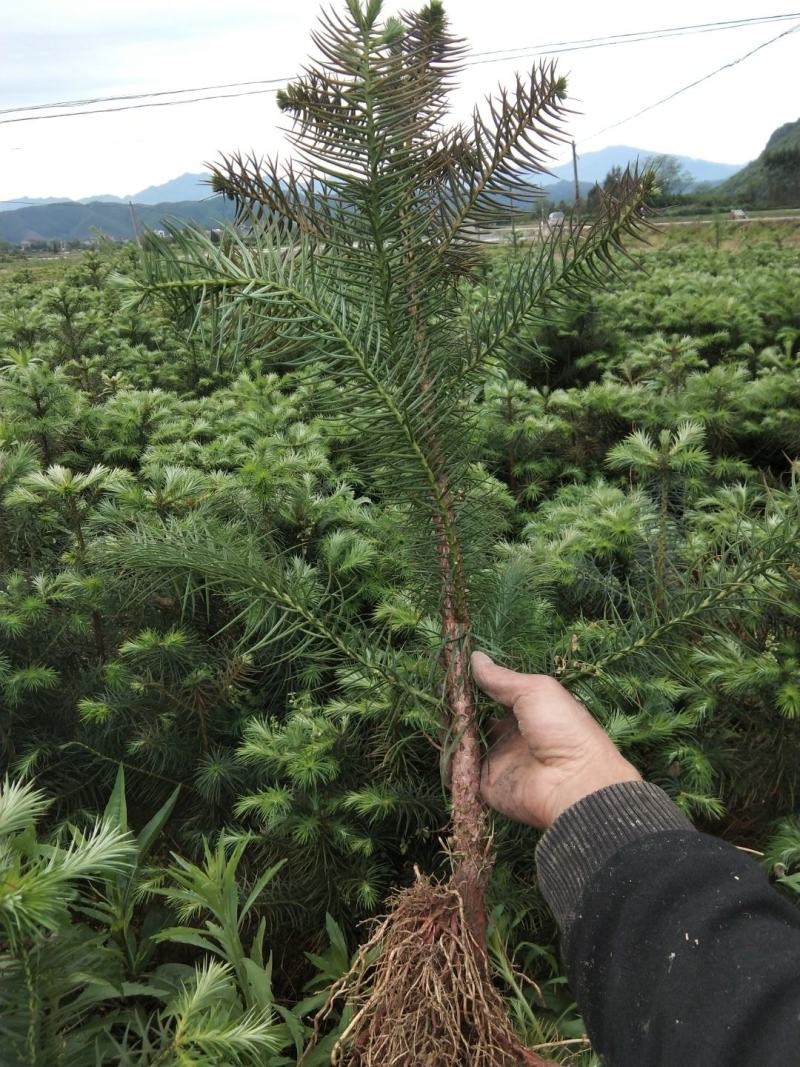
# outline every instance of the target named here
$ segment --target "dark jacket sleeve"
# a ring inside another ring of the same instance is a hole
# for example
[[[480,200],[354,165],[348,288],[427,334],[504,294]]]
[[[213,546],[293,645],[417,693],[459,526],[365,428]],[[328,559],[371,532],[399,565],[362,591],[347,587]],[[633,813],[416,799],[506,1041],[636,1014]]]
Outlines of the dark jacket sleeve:
[[[660,789],[639,781],[602,789],[567,809],[543,836],[536,850],[540,886],[562,929],[562,951],[569,980],[593,1044],[612,1067],[783,1067],[800,1062],[800,911],[773,889],[754,860],[730,845],[696,831]]]

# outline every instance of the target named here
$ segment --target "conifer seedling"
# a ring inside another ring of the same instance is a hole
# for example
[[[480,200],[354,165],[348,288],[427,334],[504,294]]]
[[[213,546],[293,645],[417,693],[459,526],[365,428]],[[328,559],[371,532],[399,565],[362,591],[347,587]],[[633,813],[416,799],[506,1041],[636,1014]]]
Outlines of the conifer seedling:
[[[351,999],[352,1021],[336,1048],[337,1061],[363,1067],[392,1064],[491,1067],[544,1062],[520,1044],[506,1019],[488,965],[486,891],[492,864],[490,834],[479,791],[482,744],[470,674],[471,598],[495,531],[495,504],[467,419],[467,402],[498,369],[524,347],[530,357],[530,331],[567,295],[604,281],[624,256],[624,240],[640,231],[651,177],[628,173],[604,197],[593,222],[569,221],[517,251],[504,282],[489,302],[478,306],[463,299],[488,251],[484,239],[502,227],[530,224],[543,192],[535,184],[565,137],[567,82],[546,62],[487,99],[466,122],[451,122],[450,97],[466,59],[465,43],[452,35],[439,0],[414,13],[382,19],[380,0],[347,0],[343,9],[324,13],[312,38],[319,58],[278,96],[294,158],[289,165],[237,154],[214,167],[213,187],[237,204],[237,224],[214,241],[197,231],[173,229],[169,241],[148,241],[139,296],[157,295],[218,340],[222,352],[260,353],[277,367],[319,367],[332,385],[330,417],[348,424],[348,452],[371,496],[393,505],[404,526],[420,609],[435,602],[441,639],[430,692],[412,696],[441,706],[443,756],[451,783],[450,878],[445,885],[421,877],[396,896],[343,990]],[[264,586],[288,625],[315,632],[341,660],[401,689],[408,686],[399,657],[378,641],[368,624],[337,616],[333,593],[312,610],[286,587]]]

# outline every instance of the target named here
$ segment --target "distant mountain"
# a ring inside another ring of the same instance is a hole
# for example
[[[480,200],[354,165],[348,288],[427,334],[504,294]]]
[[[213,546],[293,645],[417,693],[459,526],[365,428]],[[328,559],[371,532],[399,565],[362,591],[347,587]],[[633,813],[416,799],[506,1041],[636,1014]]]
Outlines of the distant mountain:
[[[209,173],[187,172],[160,185],[153,185],[132,194],[121,197],[108,194],[89,196],[74,202],[68,198],[21,198],[17,200],[0,202],[0,212],[14,211],[21,208],[68,203],[76,203],[88,206],[96,203],[156,205],[206,200],[210,196]],[[659,153],[629,146],[611,146],[598,151],[579,154],[578,168],[581,185],[581,196],[585,196],[595,182],[601,182],[614,166],[624,167],[637,162],[642,163]],[[741,165],[720,163],[684,156],[675,156],[696,183],[720,183],[741,169]],[[572,162],[553,167],[551,175],[538,175],[535,180],[545,188],[549,198],[557,201],[574,199]]]
[[[90,240],[98,232],[122,241],[132,239],[134,235],[129,205],[96,201],[88,204],[72,202],[26,207],[0,214],[0,240],[16,243],[24,241],[75,240]],[[165,220],[174,220],[185,223],[191,222],[203,227],[214,227],[233,220],[233,206],[218,195],[202,201],[171,202],[154,205],[133,205],[137,225],[141,228],[157,229],[163,226]]]
[[[57,203],[67,203],[72,202],[65,198],[37,198],[22,197],[12,200],[0,201],[0,212],[15,211],[24,207],[29,207],[49,205]]]
[[[610,146],[597,151],[578,154],[578,171],[580,180],[592,183],[601,182],[615,165],[624,168],[629,165],[644,164],[646,160],[660,154],[654,151],[624,145],[622,146]],[[681,155],[673,155],[696,182],[720,182],[730,177],[742,168],[741,164],[718,163]],[[550,169],[555,176],[562,179],[571,180],[573,175],[572,161]]]
[[[97,203],[135,204],[156,205],[172,202],[196,201],[203,200],[211,195],[208,173],[187,173],[159,185],[153,185],[130,195],[120,196],[109,194],[92,195],[75,200],[65,197],[30,198],[22,197],[14,200],[0,201],[0,212],[13,211],[25,207],[36,207],[54,204],[75,203],[86,205]]]
[[[122,197],[111,195],[100,195],[81,198],[78,202],[84,204],[101,202],[114,203],[129,203],[149,205],[155,205],[171,202],[193,201],[206,199],[211,193],[208,173],[187,173],[161,184],[149,186],[142,190]]]
[[[83,198],[75,202],[83,204],[87,204],[100,202],[107,203],[128,203],[129,198],[124,198],[109,194],[101,194]]]
[[[611,146],[600,150],[579,155],[578,160],[579,179],[582,187],[581,194],[585,195],[595,182],[601,182],[612,167],[644,162],[659,153],[629,146]],[[187,201],[207,198],[210,191],[208,173],[187,173],[160,185],[152,186],[129,197],[119,198],[125,202],[132,199],[135,203],[152,204],[176,200]],[[741,169],[741,164],[718,163],[686,156],[674,156],[696,182],[721,182]],[[537,180],[543,187],[549,186],[548,196],[555,201],[574,198],[572,162],[551,169],[553,177],[541,174]],[[554,178],[568,184],[555,185]]]
[[[188,172],[162,184],[150,186],[130,196],[118,197],[109,194],[72,201],[62,198],[29,198],[0,202],[0,239],[16,243],[25,240],[88,240],[96,229],[120,240],[133,237],[128,203],[134,202],[138,224],[144,227],[159,228],[168,217],[210,226],[233,217],[233,207],[218,196],[210,196],[209,174]],[[593,184],[602,181],[613,167],[644,162],[658,153],[629,146],[611,146],[600,150],[579,155],[578,164],[581,197],[586,197]],[[682,156],[675,157],[697,183],[711,185],[726,182],[719,190],[730,188],[730,196],[739,196],[737,181],[753,181],[757,186],[763,177],[759,162],[762,157],[745,167]],[[534,178],[549,199],[557,202],[574,200],[572,162],[552,168],[552,176],[538,174]],[[800,137],[800,121],[781,128],[772,136],[765,152],[777,151],[787,138]]]
[[[126,203],[129,199],[138,204],[154,205],[169,202],[178,202],[205,199],[211,195],[210,176],[207,172],[201,173],[191,173],[187,172],[162,184],[150,186],[131,196],[123,198]]]
[[[546,197],[556,203],[563,201],[572,202],[576,196],[573,178],[556,182],[548,182],[543,179],[536,182],[541,186]],[[594,183],[580,180],[579,185],[581,198],[586,198]]]
[[[715,194],[736,206],[755,207],[800,207],[800,119],[783,125],[773,132],[761,154],[732,177],[716,188]]]

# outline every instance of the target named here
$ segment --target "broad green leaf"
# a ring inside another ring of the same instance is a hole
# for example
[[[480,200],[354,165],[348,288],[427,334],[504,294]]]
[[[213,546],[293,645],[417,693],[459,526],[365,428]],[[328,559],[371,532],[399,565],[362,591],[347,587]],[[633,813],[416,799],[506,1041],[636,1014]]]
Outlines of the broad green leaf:
[[[176,804],[180,791],[179,785],[161,807],[146,824],[137,836],[137,841],[140,862],[146,856],[161,831],[165,825]]]

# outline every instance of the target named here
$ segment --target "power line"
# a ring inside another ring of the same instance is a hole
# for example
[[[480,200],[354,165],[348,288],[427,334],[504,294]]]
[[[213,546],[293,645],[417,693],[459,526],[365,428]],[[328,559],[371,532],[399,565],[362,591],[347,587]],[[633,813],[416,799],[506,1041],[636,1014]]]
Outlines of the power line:
[[[107,114],[145,108],[164,107],[190,104],[208,100],[231,99],[248,96],[276,92],[276,88],[269,88],[225,94],[218,94],[196,97],[186,100],[173,100],[159,101],[108,108],[61,112],[60,114],[36,115],[23,117],[0,119],[0,125],[7,124],[99,114]]]
[[[714,32],[800,18],[800,12],[766,16],[756,16],[747,18],[686,25],[579,39],[548,42],[521,47],[474,52],[466,65],[477,65],[481,62],[498,62],[552,49],[569,50],[579,50],[585,48],[610,46],[619,43],[637,43],[651,39],[684,34]],[[188,88],[68,100],[0,109],[0,115],[32,111],[71,107],[84,107],[94,103],[114,102],[237,88],[247,88],[254,85],[267,86],[284,84],[292,78],[286,77],[197,86]],[[483,60],[477,57],[494,57],[500,58]]]
[[[244,87],[254,85],[266,85],[285,84],[288,79],[280,78],[272,78],[224,84],[218,84],[179,89],[80,99],[0,109],[0,115],[39,110],[46,110],[67,107],[77,107],[97,103],[141,99],[213,90]]]
[[[21,117],[0,119],[0,125],[5,124],[117,112],[146,108],[170,106],[268,93],[276,91],[273,87],[285,84],[292,79],[287,77],[134,94],[89,98],[2,109],[0,115],[69,107],[84,107],[89,104],[131,100],[149,100],[153,102],[108,108],[95,108],[63,112],[55,115],[25,115]],[[508,49],[473,53],[473,57],[494,57],[470,59],[465,65],[470,66],[525,58],[546,51],[551,54],[615,46],[620,44],[639,43],[671,37],[741,28],[791,19],[800,17],[800,12],[697,24],[568,41],[552,42],[528,46],[524,49]],[[154,101],[153,97],[177,95],[210,90],[246,87],[252,85],[271,86],[267,88],[231,93],[205,95],[186,100]]]
[[[620,44],[645,42],[669,37],[716,32],[784,21],[800,17],[800,12],[776,15],[760,16],[731,20],[722,20],[711,22],[620,34],[615,34],[600,38],[590,38],[505,49],[474,53],[475,56],[498,56],[498,60],[486,59],[472,61],[468,65],[499,61],[518,58],[517,53],[529,54],[531,50],[536,51],[548,50],[563,51],[583,50]]]
[[[760,51],[780,40],[800,30],[800,22],[793,27],[762,43],[735,59],[730,61],[707,74],[683,86],[661,99],[620,120],[589,135],[582,139],[584,142],[627,123],[674,99],[678,96],[707,81],[724,71],[741,63]]]

